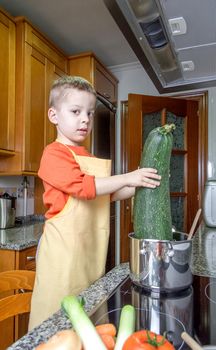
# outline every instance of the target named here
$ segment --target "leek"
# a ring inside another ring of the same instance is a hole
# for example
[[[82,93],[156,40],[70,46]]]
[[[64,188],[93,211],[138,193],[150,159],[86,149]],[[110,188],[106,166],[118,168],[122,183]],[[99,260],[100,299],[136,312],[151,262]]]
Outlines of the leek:
[[[114,350],[122,350],[124,344],[126,340],[135,330],[135,310],[134,306],[130,305],[124,305],[121,311],[119,325],[118,330],[115,347]]]
[[[63,298],[61,305],[71,322],[74,329],[79,336],[82,342],[83,346],[85,350],[107,350],[107,349],[96,330],[96,329],[92,322],[85,311],[81,303],[76,296],[67,296]]]

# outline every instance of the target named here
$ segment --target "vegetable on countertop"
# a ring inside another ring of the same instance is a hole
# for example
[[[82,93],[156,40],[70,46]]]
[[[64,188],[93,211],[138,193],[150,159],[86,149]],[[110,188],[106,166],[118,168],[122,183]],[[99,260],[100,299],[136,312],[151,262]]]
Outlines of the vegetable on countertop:
[[[130,305],[126,305],[122,307],[121,311],[120,318],[117,335],[116,342],[116,344],[114,350],[122,350],[123,345],[126,340],[135,330],[135,310],[134,306]]]
[[[76,296],[72,295],[64,297],[61,303],[63,309],[66,313],[71,322],[74,329],[79,336],[82,342],[83,346],[85,350],[107,350],[107,349],[102,340],[95,327],[85,311],[81,303]]]
[[[174,346],[163,336],[147,330],[141,330],[132,334],[125,342],[122,350],[171,350],[175,350]]]
[[[115,325],[111,323],[107,323],[105,324],[100,324],[95,326],[96,329],[101,338],[107,349],[108,350],[114,350],[116,340],[115,342],[115,338],[116,334],[117,333]]]
[[[98,334],[102,335],[100,334],[107,334],[112,336],[115,337],[117,332],[116,329],[115,325],[111,323],[105,323],[107,324],[102,324],[96,325],[96,329],[98,333]]]
[[[43,343],[36,347],[35,350],[81,350],[82,348],[82,344],[80,339],[78,335],[72,330],[64,330],[58,332],[54,335],[45,343]]]
[[[107,350],[114,350],[115,346],[115,338],[112,336],[108,334],[101,334],[100,336],[103,342],[106,347]]]
[[[170,194],[169,184],[170,168],[170,161],[173,141],[173,137],[172,133],[175,128],[175,124],[165,124],[164,126],[153,129],[148,135],[144,145],[140,166],[140,167],[153,168],[157,169],[158,173],[161,177],[160,186],[153,189],[142,187],[136,188],[135,194],[133,215],[134,219],[134,234],[136,238],[145,239],[172,240],[172,221],[171,217]]]

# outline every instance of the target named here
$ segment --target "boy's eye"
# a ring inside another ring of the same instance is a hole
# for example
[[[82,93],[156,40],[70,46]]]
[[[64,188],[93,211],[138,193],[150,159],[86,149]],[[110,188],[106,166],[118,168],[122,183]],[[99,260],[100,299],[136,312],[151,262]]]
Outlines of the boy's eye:
[[[80,111],[76,109],[77,110],[72,110],[72,113],[78,115],[79,115]]]
[[[95,113],[94,111],[90,111],[88,114],[89,117],[93,117]]]

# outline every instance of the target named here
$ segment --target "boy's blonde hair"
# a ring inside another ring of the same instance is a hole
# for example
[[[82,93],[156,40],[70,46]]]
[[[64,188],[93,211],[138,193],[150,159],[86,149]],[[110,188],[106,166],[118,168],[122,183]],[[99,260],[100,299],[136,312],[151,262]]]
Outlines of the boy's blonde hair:
[[[81,77],[77,76],[66,76],[68,75],[58,78],[60,79],[55,80],[51,88],[49,98],[49,107],[56,107],[62,98],[64,98],[66,90],[69,89],[77,89],[82,91],[86,91],[96,96],[96,92],[94,88],[89,81]]]

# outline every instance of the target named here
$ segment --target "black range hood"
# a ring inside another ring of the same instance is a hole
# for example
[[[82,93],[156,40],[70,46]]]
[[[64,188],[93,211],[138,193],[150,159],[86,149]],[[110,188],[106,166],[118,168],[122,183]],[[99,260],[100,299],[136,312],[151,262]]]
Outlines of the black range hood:
[[[207,1],[199,0],[104,0],[105,4],[147,73],[160,93],[166,93],[197,89],[216,86],[216,71],[212,55],[216,49],[216,45],[215,41],[216,31],[214,23],[209,16],[216,15],[216,0],[210,0]],[[206,23],[204,15],[202,26],[199,23],[199,16],[202,16],[202,11],[207,12]],[[207,33],[200,33],[201,30]]]

